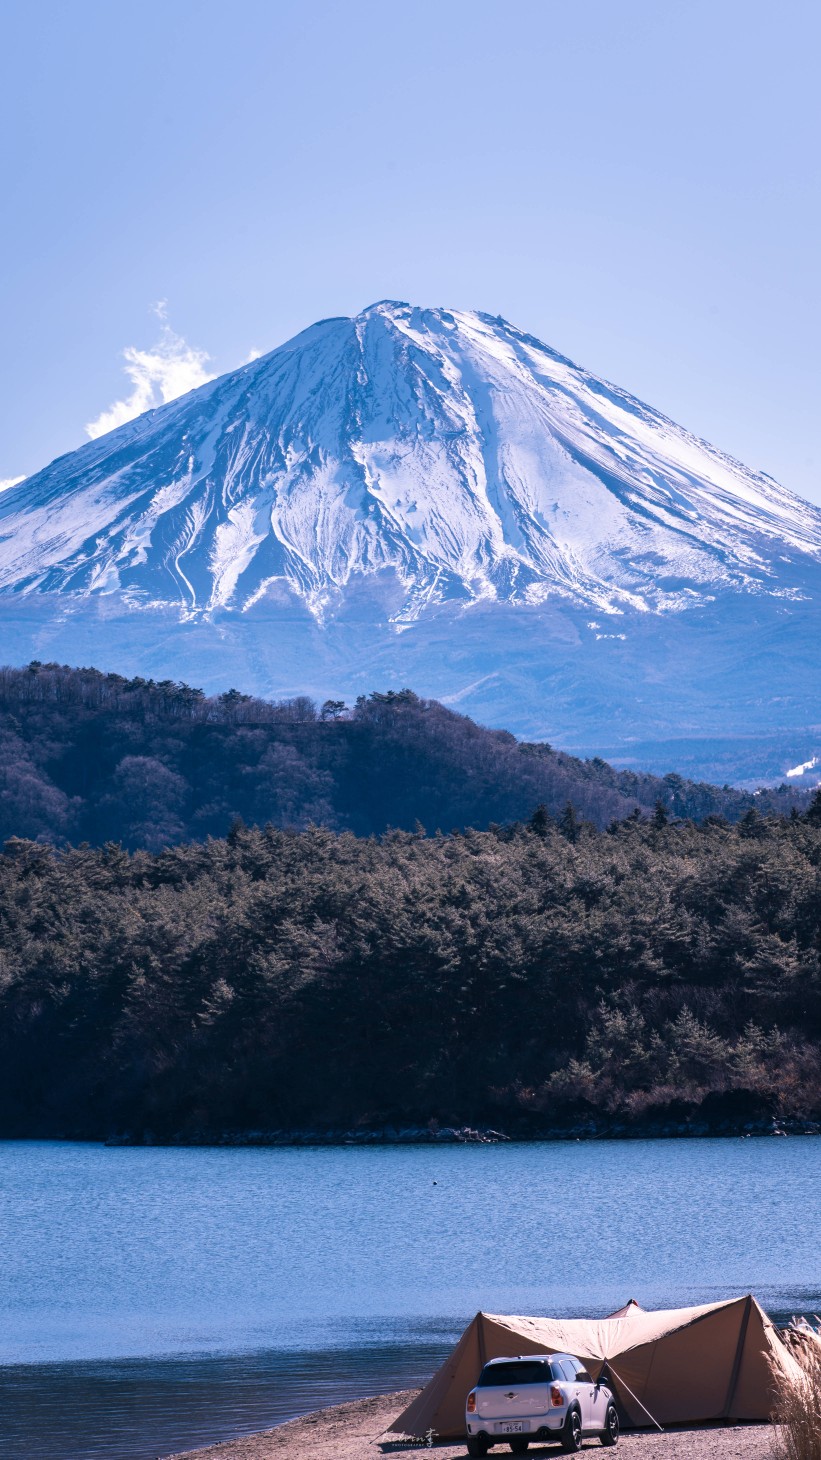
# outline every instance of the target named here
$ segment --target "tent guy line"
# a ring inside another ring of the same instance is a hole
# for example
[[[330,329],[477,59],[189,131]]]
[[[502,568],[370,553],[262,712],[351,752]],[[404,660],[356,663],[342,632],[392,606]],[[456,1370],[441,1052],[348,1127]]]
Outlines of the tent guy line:
[[[602,1377],[606,1376],[614,1381],[616,1389],[623,1388],[631,1396],[648,1417],[661,1434],[664,1432],[663,1427],[655,1418],[646,1407],[631,1390],[622,1377],[617,1374],[610,1362],[606,1362]]]

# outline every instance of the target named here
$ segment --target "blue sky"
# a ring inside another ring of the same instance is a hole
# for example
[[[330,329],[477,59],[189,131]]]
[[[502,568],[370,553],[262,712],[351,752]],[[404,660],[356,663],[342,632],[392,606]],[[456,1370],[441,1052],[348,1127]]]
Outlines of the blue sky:
[[[208,373],[222,373],[325,315],[348,314],[384,297],[500,312],[585,366],[625,387],[715,444],[821,503],[819,428],[819,122],[817,74],[821,13],[816,1],[698,0],[436,0],[402,4],[275,0],[141,0],[129,6],[85,0],[3,0],[0,48],[0,184],[3,200],[0,479],[29,474],[123,413]]]

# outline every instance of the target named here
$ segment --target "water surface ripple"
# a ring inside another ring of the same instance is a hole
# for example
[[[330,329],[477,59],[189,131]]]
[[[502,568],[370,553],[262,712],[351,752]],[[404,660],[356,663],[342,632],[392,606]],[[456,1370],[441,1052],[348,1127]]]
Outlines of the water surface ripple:
[[[821,1308],[821,1268],[816,1240],[821,1206],[821,1140],[796,1139],[664,1141],[487,1146],[287,1149],[109,1149],[94,1145],[15,1142],[0,1145],[0,1453],[21,1460],[138,1460],[260,1428],[323,1403],[422,1382],[474,1310],[602,1314],[634,1296],[648,1307],[686,1304],[753,1290],[775,1316]]]

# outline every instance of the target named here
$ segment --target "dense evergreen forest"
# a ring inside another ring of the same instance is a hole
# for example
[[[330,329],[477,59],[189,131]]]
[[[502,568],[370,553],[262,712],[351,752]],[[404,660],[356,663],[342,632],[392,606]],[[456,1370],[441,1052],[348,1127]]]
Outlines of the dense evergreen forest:
[[[521,744],[508,732],[483,729],[467,718],[407,691],[370,694],[349,707],[332,700],[319,707],[304,697],[273,705],[230,691],[212,700],[184,684],[147,682],[35,662],[26,669],[0,669],[0,843],[11,835],[64,844],[118,842],[127,848],[157,850],[186,841],[226,835],[236,818],[251,824],[301,828],[314,824],[376,836],[390,828],[467,829],[527,818],[539,803],[556,816],[571,801],[578,814],[602,829],[639,807],[651,811],[658,800],[675,816],[700,819],[713,813],[736,821],[754,806],[761,812],[803,809],[807,798],[785,786],[753,795],[685,780],[673,773],[663,778],[614,769],[600,759],[582,761],[543,744]]]
[[[650,818],[630,814],[600,831],[567,808],[557,822],[541,809],[523,823],[444,836],[399,830],[371,839],[314,827],[303,831],[235,826],[227,838],[132,854],[115,845],[61,849],[13,838],[0,858],[0,1134],[199,1139],[227,1132],[484,1123],[516,1135],[599,1116],[633,1123],[659,1112],[748,1119],[818,1115],[821,1104],[821,796],[803,816],[672,821],[660,806]]]

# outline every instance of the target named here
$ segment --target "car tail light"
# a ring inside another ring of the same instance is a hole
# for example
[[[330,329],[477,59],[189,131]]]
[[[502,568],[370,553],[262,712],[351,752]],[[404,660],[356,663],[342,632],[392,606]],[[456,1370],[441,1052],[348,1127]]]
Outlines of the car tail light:
[[[476,1396],[475,1392],[471,1392],[467,1398],[466,1408],[468,1413],[475,1413],[476,1409]]]
[[[552,1407],[562,1407],[564,1404],[564,1397],[560,1388],[553,1384],[550,1391],[550,1399]]]

